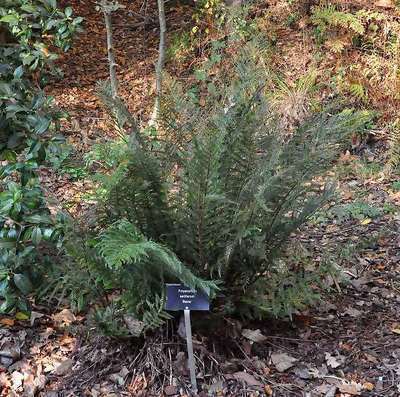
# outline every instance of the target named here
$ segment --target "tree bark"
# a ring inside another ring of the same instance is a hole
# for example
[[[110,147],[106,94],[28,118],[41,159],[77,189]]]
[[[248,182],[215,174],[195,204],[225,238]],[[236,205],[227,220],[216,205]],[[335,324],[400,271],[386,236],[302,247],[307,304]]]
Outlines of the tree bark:
[[[118,82],[116,74],[116,64],[114,54],[113,39],[112,32],[112,28],[111,13],[104,10],[104,15],[106,27],[107,41],[107,49],[109,65],[110,82],[112,98],[116,98],[118,94]]]
[[[156,98],[154,106],[153,113],[151,118],[150,125],[156,124],[159,115],[160,107],[160,103],[162,91],[162,76],[165,60],[165,47],[166,25],[165,11],[164,4],[164,0],[157,0],[158,4],[159,18],[160,34],[158,59],[156,67]]]

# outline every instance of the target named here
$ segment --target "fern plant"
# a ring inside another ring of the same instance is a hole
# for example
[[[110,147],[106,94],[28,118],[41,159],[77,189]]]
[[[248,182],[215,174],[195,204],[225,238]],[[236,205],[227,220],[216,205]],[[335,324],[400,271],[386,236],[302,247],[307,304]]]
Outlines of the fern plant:
[[[390,173],[398,167],[400,163],[400,123],[398,118],[392,125],[389,131],[388,143],[389,143],[388,159],[385,168],[386,173]]]
[[[317,26],[317,34],[323,41],[328,31],[333,28],[349,30],[354,34],[362,35],[365,31],[365,29],[362,21],[358,14],[353,14],[349,12],[338,10],[336,6],[330,4],[328,5],[319,6],[314,8],[311,19],[312,23]]]
[[[349,85],[349,91],[352,96],[356,99],[360,101],[366,101],[368,98],[368,94],[366,89],[362,84],[358,83],[353,83]]]
[[[345,204],[334,209],[332,212],[337,217],[339,222],[343,220],[356,219],[361,221],[367,218],[376,218],[382,215],[383,211],[381,209],[371,205],[366,202],[362,201],[356,201],[349,204]]]
[[[204,106],[198,106],[176,81],[171,81],[162,101],[158,131],[140,131],[126,114],[126,109],[120,100],[113,98],[104,86],[101,94],[115,118],[119,131],[126,131],[114,147],[120,161],[100,160],[98,155],[103,150],[97,150],[97,164],[102,163],[103,171],[98,179],[102,193],[98,198],[99,227],[104,229],[96,239],[95,250],[104,269],[111,274],[108,283],[121,292],[123,306],[140,321],[145,321],[149,328],[160,325],[164,315],[160,305],[163,300],[165,282],[178,281],[192,287],[209,291],[215,298],[214,310],[228,310],[250,316],[265,314],[265,308],[271,308],[271,299],[279,310],[266,310],[280,315],[289,313],[293,306],[308,303],[312,294],[305,294],[310,278],[303,278],[288,284],[279,292],[283,284],[277,281],[282,274],[279,264],[291,235],[331,198],[332,184],[328,183],[321,187],[316,178],[328,170],[354,130],[361,128],[366,119],[365,114],[331,107],[302,121],[287,140],[280,128],[281,124],[266,100],[262,71],[253,53],[245,52],[234,60],[235,68],[227,75],[214,77],[212,90],[204,100]]]

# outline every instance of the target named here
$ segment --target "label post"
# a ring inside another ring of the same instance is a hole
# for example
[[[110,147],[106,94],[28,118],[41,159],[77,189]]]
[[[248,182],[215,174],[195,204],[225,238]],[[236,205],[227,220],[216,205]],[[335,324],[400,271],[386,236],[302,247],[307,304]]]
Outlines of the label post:
[[[173,311],[184,311],[185,330],[186,336],[188,356],[188,365],[190,373],[190,378],[193,392],[197,395],[197,383],[195,369],[195,362],[193,350],[193,346],[191,325],[190,312],[191,310],[204,311],[209,311],[209,296],[204,292],[193,289],[181,284],[166,284],[166,302],[165,309]]]
[[[184,312],[185,327],[187,344],[188,358],[188,364],[190,373],[190,377],[193,391],[195,393],[197,393],[197,383],[195,371],[195,365],[193,349],[192,335],[191,324],[190,314],[190,310],[185,309]]]

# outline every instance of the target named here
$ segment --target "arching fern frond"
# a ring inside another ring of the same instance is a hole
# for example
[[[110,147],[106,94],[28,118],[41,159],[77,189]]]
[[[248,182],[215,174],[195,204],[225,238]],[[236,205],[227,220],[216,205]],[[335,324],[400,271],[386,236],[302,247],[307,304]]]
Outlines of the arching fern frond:
[[[121,220],[116,223],[106,230],[101,236],[97,248],[110,268],[119,269],[125,265],[134,265],[130,267],[131,271],[136,272],[144,277],[148,277],[155,274],[160,279],[175,279],[190,287],[203,290],[208,292],[212,289],[216,289],[216,285],[211,282],[205,281],[194,275],[178,258],[170,249],[158,243],[147,239],[136,226],[126,220]],[[143,272],[143,266],[156,268],[157,272],[148,270]],[[163,286],[161,283],[160,287],[162,290]]]

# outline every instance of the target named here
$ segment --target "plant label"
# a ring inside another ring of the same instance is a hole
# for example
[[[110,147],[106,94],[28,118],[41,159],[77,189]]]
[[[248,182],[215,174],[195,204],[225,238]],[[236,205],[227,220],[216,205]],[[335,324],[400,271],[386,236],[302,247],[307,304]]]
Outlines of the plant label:
[[[166,284],[166,304],[165,309],[172,311],[186,310],[209,311],[209,296],[202,291],[197,291],[181,284]]]

